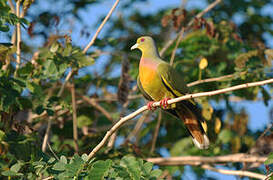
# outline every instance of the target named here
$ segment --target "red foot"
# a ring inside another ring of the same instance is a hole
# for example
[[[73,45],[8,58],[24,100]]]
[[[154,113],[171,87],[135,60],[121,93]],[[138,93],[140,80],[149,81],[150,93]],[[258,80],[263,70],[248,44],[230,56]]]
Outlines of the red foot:
[[[167,101],[171,99],[169,98],[165,98],[160,101],[160,105],[162,108],[167,109],[169,105]]]
[[[148,110],[153,110],[157,108],[155,107],[153,107],[153,103],[156,101],[151,101],[147,103]]]

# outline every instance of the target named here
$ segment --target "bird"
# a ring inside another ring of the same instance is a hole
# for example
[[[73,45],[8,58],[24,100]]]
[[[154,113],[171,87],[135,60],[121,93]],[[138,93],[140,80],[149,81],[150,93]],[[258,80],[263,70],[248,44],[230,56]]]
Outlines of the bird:
[[[139,64],[139,72],[137,80],[137,84],[139,89],[143,95],[145,99],[149,101],[147,105],[149,110],[154,110],[153,103],[156,101],[160,101],[160,105],[162,109],[170,113],[179,119],[183,121],[188,131],[192,138],[195,145],[200,149],[207,149],[210,143],[207,135],[205,131],[206,127],[206,123],[204,121],[197,105],[192,99],[188,100],[181,101],[177,103],[169,105],[167,101],[172,98],[175,98],[189,93],[189,89],[187,87],[181,74],[180,74],[168,63],[160,58],[155,42],[152,37],[148,36],[143,36],[138,38],[135,44],[131,48],[131,50],[138,49],[142,52],[141,58]]]

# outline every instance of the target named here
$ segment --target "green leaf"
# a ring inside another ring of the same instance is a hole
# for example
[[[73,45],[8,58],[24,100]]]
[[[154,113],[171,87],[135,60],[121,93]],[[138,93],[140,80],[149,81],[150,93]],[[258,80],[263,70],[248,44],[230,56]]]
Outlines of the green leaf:
[[[229,130],[225,129],[221,131],[218,136],[218,140],[222,142],[224,144],[228,143],[229,142],[230,142],[233,137],[233,133]]]
[[[83,168],[84,162],[80,156],[76,154],[77,155],[74,155],[69,164],[66,164],[65,166],[67,173],[67,175],[71,177],[76,176],[77,176],[77,173]]]
[[[59,161],[55,164],[54,165],[52,168],[53,170],[60,171],[65,171],[66,169],[67,160],[65,156],[61,156]]]
[[[81,115],[78,117],[77,116],[78,123],[77,123],[79,128],[82,128],[84,126],[88,126],[92,124],[92,118],[91,120],[90,116],[84,115],[85,114]]]
[[[157,170],[153,170],[151,173],[151,177],[155,177],[158,178],[162,173],[163,172],[159,169],[155,169]]]
[[[88,155],[85,153],[83,154],[82,154],[81,158],[82,158],[84,162],[86,162],[90,159],[88,159]]]
[[[22,173],[18,173],[10,170],[8,170],[1,173],[3,176],[23,176],[23,174]]]
[[[50,76],[57,74],[57,68],[54,61],[52,60],[47,59],[45,63],[44,64],[44,69],[45,67],[44,74],[46,74],[48,77],[48,75],[52,75]]]
[[[120,160],[120,165],[125,168],[126,168],[127,171],[130,175],[131,179],[136,180],[140,179],[140,172],[141,172],[140,168],[139,164],[140,165],[139,161],[136,160],[136,158],[130,155],[123,157],[121,161]]]
[[[20,169],[22,165],[23,164],[19,162],[17,163],[12,166],[11,166],[10,170],[16,172],[17,173]]]
[[[110,168],[112,164],[112,161],[108,159],[109,160],[104,161],[100,160],[95,162],[93,165],[91,171],[90,169],[89,178],[91,178],[93,180],[103,180],[108,174]]]
[[[273,153],[270,153],[269,157],[268,155],[268,159],[263,163],[266,165],[268,165],[273,164]]]

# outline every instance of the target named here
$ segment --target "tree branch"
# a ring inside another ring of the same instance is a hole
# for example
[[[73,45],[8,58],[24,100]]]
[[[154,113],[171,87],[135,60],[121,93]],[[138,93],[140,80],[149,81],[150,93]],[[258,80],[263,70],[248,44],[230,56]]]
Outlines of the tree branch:
[[[266,176],[262,174],[255,173],[247,171],[237,170],[231,170],[221,169],[215,168],[211,166],[206,164],[207,165],[202,165],[201,168],[213,171],[218,172],[222,174],[233,175],[240,176],[244,176],[253,178],[258,179],[264,179],[268,176]]]
[[[113,119],[110,113],[97,103],[95,99],[87,97],[88,96],[81,96],[83,100],[90,104],[91,105],[96,109],[101,112],[101,113],[105,115],[105,116],[109,121],[113,122]]]
[[[107,15],[104,19],[103,21],[97,30],[95,34],[92,38],[88,45],[84,48],[83,52],[86,53],[89,48],[93,45],[96,39],[103,27],[110,17],[117,5],[118,5],[119,1],[120,0],[116,0],[116,1],[110,10]]]
[[[232,91],[250,87],[259,86],[271,83],[273,83],[273,79],[270,79],[266,80],[243,84],[231,87],[213,91],[207,92],[198,93],[194,94],[187,94],[187,95],[172,99],[167,101],[167,104],[170,104],[178,102],[184,100],[200,97],[209,96],[220,94]],[[147,110],[148,108],[147,106],[143,106],[134,112],[120,119],[106,134],[100,143],[89,153],[88,158],[90,160],[105,144],[110,136],[121,126],[126,122],[131,119],[135,117],[141,113]],[[160,106],[160,102],[156,102],[151,106],[156,107]]]
[[[266,156],[262,156],[252,155],[242,153],[238,153],[238,154],[225,155],[219,156],[210,157],[198,156],[186,156],[172,157],[164,158],[160,157],[154,158],[147,158],[146,160],[155,164],[160,165],[198,165],[212,163],[230,163],[230,162],[234,163],[238,162],[245,163],[264,163],[264,162],[267,158]]]
[[[71,93],[72,101],[73,117],[73,137],[75,149],[76,154],[77,153],[79,152],[78,141],[78,137],[77,122],[77,109],[76,102],[75,91],[75,87],[74,83],[72,84],[71,85]]]
[[[15,74],[13,75],[17,76],[17,72],[20,66],[21,60],[21,50],[20,46],[21,40],[21,29],[19,21],[16,25],[17,37],[17,42],[16,49],[17,47],[16,54],[17,54],[16,59],[17,64],[16,65]],[[19,19],[20,17],[20,2],[22,1],[18,0],[16,3],[16,14]]]
[[[177,41],[175,47],[172,52],[170,62],[171,67],[173,64],[176,52],[176,51],[181,40],[182,40],[185,28],[183,26],[181,30],[179,33]]]
[[[96,39],[103,27],[110,17],[117,5],[119,1],[120,0],[116,0],[116,1],[112,7],[103,21],[97,30],[95,34],[92,38],[89,44],[84,48],[83,53],[86,53],[89,48],[93,45]],[[58,96],[61,96],[62,93],[66,84],[72,76],[73,72],[73,68],[68,74],[65,80],[62,85],[61,89],[58,94]]]
[[[199,13],[193,18],[192,19],[187,25],[185,31],[186,31],[193,25],[194,21],[195,18],[199,18],[201,17],[213,8],[218,4],[222,1],[221,0],[217,0],[215,1],[208,6],[207,7],[207,8],[203,10],[203,11]],[[161,50],[160,52],[160,56],[162,56],[165,52],[174,42],[180,35],[184,28],[182,28],[179,33],[178,33],[174,39],[169,40]]]

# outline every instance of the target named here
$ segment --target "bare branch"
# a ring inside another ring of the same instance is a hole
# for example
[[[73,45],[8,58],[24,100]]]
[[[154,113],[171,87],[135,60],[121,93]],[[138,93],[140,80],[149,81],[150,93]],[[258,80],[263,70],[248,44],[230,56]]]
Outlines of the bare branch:
[[[13,13],[16,14],[15,6],[14,5],[12,1],[13,0],[8,0],[9,5]]]
[[[221,173],[222,174],[232,175],[241,176],[249,177],[257,179],[265,179],[266,177],[265,175],[251,172],[247,171],[237,170],[231,170],[221,169],[215,168],[209,165],[203,165],[201,166],[204,170],[205,169]]]
[[[42,151],[45,152],[46,150],[48,140],[51,127],[52,119],[52,117],[49,117],[47,127],[46,132],[44,136],[42,147]]]
[[[21,40],[21,27],[19,21],[16,25],[17,37],[17,42],[16,49],[17,47],[16,54],[17,54],[16,59],[17,65],[16,63],[16,67],[15,74],[13,75],[17,76],[17,72],[20,66],[21,60],[21,50],[20,46]],[[22,1],[18,0],[16,3],[16,14],[19,19],[20,17],[20,2]]]
[[[200,84],[209,82],[220,81],[226,79],[231,78],[235,76],[235,74],[228,74],[230,75],[226,75],[214,78],[211,78],[200,80],[195,81],[187,84],[188,87],[190,87]],[[242,75],[246,73],[247,72],[241,72],[240,75]]]
[[[250,87],[259,86],[271,83],[273,83],[273,79],[270,79],[266,80],[243,84],[231,87],[213,91],[207,92],[198,93],[194,94],[190,94],[176,98],[169,100],[168,100],[167,104],[177,103],[177,102],[188,99],[196,98],[198,97],[211,96],[228,92],[241,89]],[[148,108],[147,106],[143,106],[134,112],[120,119],[106,134],[100,143],[89,153],[88,157],[89,161],[105,144],[110,136],[120,127],[126,122],[131,119],[135,117],[141,113],[147,110]],[[154,104],[153,102],[153,107],[157,107],[160,106],[160,102],[155,102]]]
[[[108,20],[111,15],[118,4],[119,2],[119,0],[116,0],[116,1],[112,7],[103,21],[97,30],[95,34],[92,38],[88,45],[84,48],[83,52],[86,53],[89,48],[93,45],[97,37],[105,24]]]
[[[172,52],[170,62],[171,67],[173,64],[176,52],[176,51],[181,40],[182,40],[185,28],[183,26],[181,30],[179,33],[177,41],[175,47]]]
[[[87,97],[88,96],[81,96],[83,100],[90,104],[91,105],[96,109],[106,116],[106,118],[112,122],[113,122],[113,119],[110,113],[101,106],[95,101],[95,99]]]
[[[207,7],[206,9],[205,9],[201,12],[196,15],[187,25],[185,30],[186,31],[193,25],[194,21],[195,18],[199,18],[201,17],[213,8],[218,4],[222,1],[221,0],[217,0],[215,1],[208,6]],[[174,43],[175,39],[177,39],[180,35],[181,31],[185,31],[183,30],[185,28],[182,28],[175,38],[168,41],[165,45],[161,50],[160,52],[160,56],[162,56],[169,47]]]
[[[245,163],[264,163],[264,161],[268,158],[265,156],[260,156],[252,155],[241,153],[237,154],[235,154],[219,156],[210,157],[198,156],[186,156],[172,157],[164,158],[160,157],[156,158],[147,158],[146,160],[155,164],[162,165],[198,165],[212,163],[225,163],[230,162],[234,163],[238,162]]]
[[[64,88],[67,82],[68,82],[72,75],[74,71],[72,70],[71,70],[66,77],[57,95],[59,98],[61,96],[64,90]]]
[[[77,109],[76,102],[75,91],[75,87],[74,83],[72,84],[71,85],[71,92],[72,102],[73,118],[73,137],[75,148],[75,153],[78,153],[79,152],[78,141],[78,137],[77,122]]]

